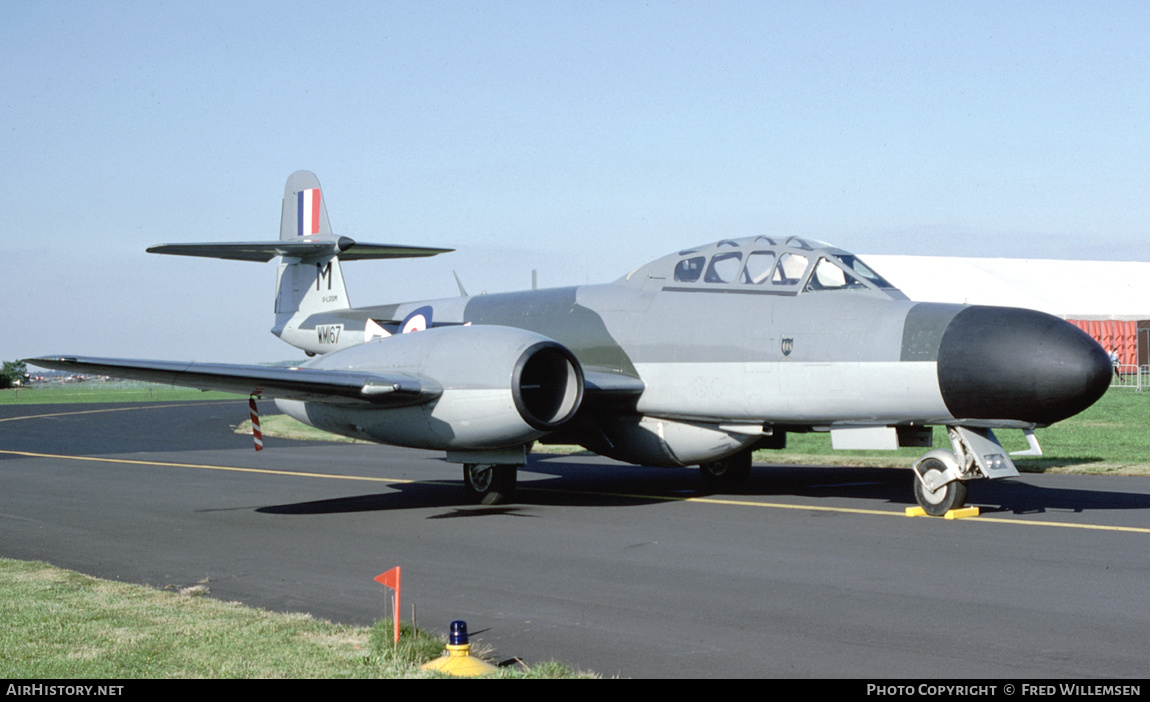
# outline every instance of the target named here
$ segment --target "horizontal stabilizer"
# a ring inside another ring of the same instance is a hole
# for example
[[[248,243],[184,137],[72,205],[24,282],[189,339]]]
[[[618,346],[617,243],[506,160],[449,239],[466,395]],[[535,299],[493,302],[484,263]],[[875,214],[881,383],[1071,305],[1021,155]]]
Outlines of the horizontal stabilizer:
[[[377,374],[340,370],[326,370],[303,367],[281,367],[84,357],[44,357],[25,359],[26,363],[46,368],[71,372],[104,375],[207,390],[336,404],[366,404],[383,407],[410,406],[432,401],[442,393],[442,388],[435,382],[417,375],[398,373]]]
[[[148,253],[203,257],[247,261],[266,262],[277,256],[304,258],[337,255],[342,261],[425,257],[453,251],[453,249],[368,243],[359,243],[348,237],[340,237],[336,239],[324,239],[260,242],[190,243],[165,244],[149,247]]]

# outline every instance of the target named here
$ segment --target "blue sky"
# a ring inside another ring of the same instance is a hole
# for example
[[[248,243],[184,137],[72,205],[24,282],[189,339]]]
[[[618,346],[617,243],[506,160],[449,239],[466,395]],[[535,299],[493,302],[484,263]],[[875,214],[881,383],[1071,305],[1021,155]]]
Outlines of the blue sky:
[[[286,175],[302,167],[318,173],[335,232],[368,241],[455,247],[457,252],[428,260],[346,264],[352,303],[367,304],[455,295],[454,270],[472,293],[529,287],[533,267],[542,286],[607,282],[664,253],[716,239],[765,233],[809,235],[863,253],[1150,260],[1150,4],[1143,2],[583,2],[344,2],[311,3],[10,2],[0,29],[0,208],[2,359],[57,353],[247,362],[296,358],[297,352],[270,335],[275,266],[147,255],[146,246],[166,242],[275,239]]]

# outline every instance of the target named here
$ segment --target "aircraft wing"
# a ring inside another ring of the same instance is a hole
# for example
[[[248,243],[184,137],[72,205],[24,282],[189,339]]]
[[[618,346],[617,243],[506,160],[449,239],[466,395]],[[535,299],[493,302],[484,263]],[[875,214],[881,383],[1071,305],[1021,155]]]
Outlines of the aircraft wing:
[[[262,396],[338,404],[369,405],[382,407],[416,405],[431,401],[442,393],[442,388],[432,380],[413,374],[395,373],[379,374],[342,370],[328,370],[309,368],[179,362],[87,357],[43,357],[24,359],[26,363],[50,369],[109,376],[246,395],[255,394]]]

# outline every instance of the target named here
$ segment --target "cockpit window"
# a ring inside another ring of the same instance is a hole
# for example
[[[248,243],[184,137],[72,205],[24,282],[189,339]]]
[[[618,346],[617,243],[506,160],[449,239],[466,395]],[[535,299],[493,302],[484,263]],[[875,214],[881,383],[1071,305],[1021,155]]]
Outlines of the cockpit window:
[[[850,254],[841,254],[835,256],[844,267],[856,274],[860,278],[868,281],[880,289],[892,289],[895,287],[876,273],[855,256]]]
[[[674,273],[674,280],[678,282],[697,282],[702,272],[706,258],[701,256],[681,260],[676,266]]]
[[[866,289],[865,285],[855,277],[825,258],[820,257],[808,282],[803,292],[835,290]]]
[[[705,282],[712,283],[729,283],[735,280],[741,267],[742,254],[738,252],[718,253],[712,258],[705,277]]]
[[[755,251],[748,256],[741,280],[746,284],[762,284],[769,278],[775,262],[775,253],[772,251]]]
[[[809,242],[802,238],[797,236],[792,236],[787,239],[785,243],[788,246],[808,251],[812,251],[814,248]]]
[[[780,285],[798,285],[810,261],[803,255],[791,253],[783,253],[779,258],[772,277],[773,284]]]

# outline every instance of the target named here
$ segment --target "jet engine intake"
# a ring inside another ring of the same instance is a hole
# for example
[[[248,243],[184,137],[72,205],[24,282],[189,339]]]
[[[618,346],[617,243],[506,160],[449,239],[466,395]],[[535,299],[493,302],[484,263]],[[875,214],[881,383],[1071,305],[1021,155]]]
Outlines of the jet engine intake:
[[[511,386],[513,399],[521,417],[534,428],[545,431],[557,429],[573,416],[580,404],[584,387],[582,369],[572,353],[565,347],[552,340],[538,342],[522,353],[513,371]]]
[[[443,390],[436,399],[408,406],[369,407],[344,404],[277,400],[277,405],[286,413],[306,423],[337,434],[415,448],[446,450],[494,449],[525,444],[563,426],[578,412],[585,384],[581,366],[570,349],[547,337],[520,329],[493,325],[441,327],[383,338],[316,358],[308,367],[416,377]]]

